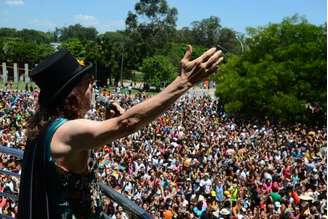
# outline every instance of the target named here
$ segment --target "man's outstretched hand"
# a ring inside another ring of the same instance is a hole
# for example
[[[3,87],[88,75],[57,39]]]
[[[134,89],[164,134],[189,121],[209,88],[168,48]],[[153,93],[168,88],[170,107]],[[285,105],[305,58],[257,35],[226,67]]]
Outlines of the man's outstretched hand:
[[[201,56],[193,60],[191,60],[192,56],[192,46],[188,45],[186,52],[180,64],[180,77],[187,79],[187,81],[193,85],[194,85],[202,81],[207,78],[213,73],[217,71],[218,67],[218,66],[223,60],[223,54],[221,50],[217,50],[216,48],[212,48],[203,53]]]

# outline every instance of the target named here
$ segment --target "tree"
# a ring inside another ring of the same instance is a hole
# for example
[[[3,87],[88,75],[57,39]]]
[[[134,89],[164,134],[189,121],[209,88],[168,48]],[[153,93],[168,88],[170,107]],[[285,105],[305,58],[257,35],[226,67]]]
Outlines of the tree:
[[[225,27],[220,29],[219,35],[217,40],[217,44],[223,47],[229,51],[231,53],[241,53],[243,49],[242,47],[245,43],[241,41],[243,40],[238,38],[241,38],[236,32],[229,28]],[[243,45],[241,45],[242,43]]]
[[[191,28],[187,27],[183,27],[182,29],[176,31],[175,42],[184,43],[190,43],[190,44],[206,48],[208,48],[219,45],[224,48],[228,51],[232,53],[240,53],[242,48],[241,49],[240,43],[237,38],[239,38],[238,34],[230,28],[224,27],[221,26],[219,17],[212,16],[211,17],[198,21],[193,21],[191,24]]]
[[[82,43],[79,39],[75,38],[76,39],[70,39],[62,43],[59,47],[59,49],[65,49],[69,51],[73,56],[79,59],[85,59],[87,55],[86,53],[85,44]]]
[[[17,37],[17,32],[15,28],[0,28],[0,34],[1,38],[12,38]]]
[[[26,42],[20,39],[7,39],[4,41],[0,41],[0,46],[2,49],[0,53],[0,56],[3,61],[11,63],[13,62],[20,63],[25,63],[34,64],[38,63],[44,58],[52,53],[53,53],[54,49],[48,44],[43,43],[35,44],[32,42]]]
[[[149,57],[143,60],[143,63],[140,69],[140,71],[144,73],[144,81],[149,84],[153,86],[156,86],[157,88],[162,87],[174,80],[176,76],[177,72],[177,68],[176,68],[172,65],[167,57],[159,55],[156,56],[150,57]]]
[[[52,38],[52,33],[48,32],[46,33],[44,32],[31,29],[24,29],[20,30],[20,31],[13,28],[0,28],[0,38],[13,39],[13,38],[20,39],[24,40],[25,41],[36,43],[47,43],[51,42]]]
[[[12,28],[0,28],[0,61],[10,62],[25,63],[34,64],[40,62],[40,60],[44,58],[50,54],[54,51],[51,45],[49,45],[50,39],[49,34],[44,32],[30,29],[25,29],[18,31]]]
[[[129,69],[136,68],[135,63],[136,58],[135,53],[133,50],[133,46],[134,42],[132,42],[128,35],[124,32],[107,32],[101,35],[98,39],[102,58],[101,63],[103,63],[104,67],[108,69],[110,73],[106,76],[110,76],[110,82],[113,77],[115,86],[117,86],[119,81],[120,81],[121,77],[126,78],[128,77]]]
[[[193,43],[195,44],[204,46],[208,48],[214,46],[218,43],[218,38],[220,33],[221,27],[220,21],[218,17],[212,16],[210,18],[204,19],[200,21],[196,21],[192,22],[192,27]]]
[[[60,41],[65,41],[67,40],[76,38],[82,41],[90,40],[95,41],[97,36],[97,32],[96,28],[92,27],[85,27],[80,24],[74,24],[76,25],[71,25],[67,27],[58,28],[57,27],[55,31],[56,37],[54,38],[59,38]]]
[[[171,43],[169,51],[167,52],[167,56],[172,64],[175,66],[179,66],[181,60],[185,53],[187,45],[186,43]],[[193,45],[193,50],[192,54],[193,58],[197,58],[198,57],[207,50],[207,48],[195,45]]]
[[[24,29],[18,32],[18,36],[22,39],[26,41],[29,41],[35,43],[50,43],[52,39],[52,37],[50,33],[44,33],[44,32],[31,29]]]
[[[176,24],[177,16],[177,8],[170,8],[165,0],[141,0],[136,3],[134,12],[129,11],[128,15],[126,19],[126,29],[129,34],[136,44],[134,46],[135,50],[139,52],[138,56],[143,58],[144,57],[151,56],[159,51],[166,50],[169,42],[174,34]]]
[[[194,42],[193,34],[191,29],[188,27],[183,27],[179,30],[176,30],[175,36],[175,40],[174,41],[178,43],[186,43],[196,45],[192,42]]]
[[[225,110],[229,113],[236,116],[250,119],[254,117],[262,119],[266,116],[277,121],[288,123],[299,122],[311,122],[306,112],[309,105],[316,105],[320,109],[322,122],[325,121],[326,101],[326,84],[327,80],[326,69],[326,31],[325,26],[318,26],[310,24],[303,18],[295,16],[293,17],[284,19],[281,23],[275,24],[270,24],[266,27],[252,28],[248,29],[249,36],[247,40],[248,48],[241,56],[232,55],[226,64],[221,67],[220,73],[217,77],[218,83],[216,94],[221,97],[225,105]]]

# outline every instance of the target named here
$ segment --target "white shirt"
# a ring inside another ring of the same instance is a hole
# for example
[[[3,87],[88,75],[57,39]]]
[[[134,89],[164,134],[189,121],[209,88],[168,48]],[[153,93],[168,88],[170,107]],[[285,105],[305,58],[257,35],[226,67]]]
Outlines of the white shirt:
[[[4,187],[8,186],[13,193],[14,191],[14,186],[12,181],[8,182],[4,185]]]
[[[212,181],[210,179],[204,180],[203,178],[200,182],[200,186],[202,187],[205,186],[205,193],[208,194],[212,191],[211,190]]]

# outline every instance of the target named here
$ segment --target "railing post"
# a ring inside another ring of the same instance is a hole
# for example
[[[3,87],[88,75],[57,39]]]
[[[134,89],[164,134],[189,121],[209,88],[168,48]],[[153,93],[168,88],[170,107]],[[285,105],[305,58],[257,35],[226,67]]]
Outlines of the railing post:
[[[4,61],[2,64],[2,79],[4,83],[7,83],[8,74],[6,64]]]
[[[18,74],[17,63],[15,63],[13,64],[14,76],[14,83],[17,83],[18,81]]]
[[[25,83],[29,83],[30,82],[29,73],[29,67],[27,63],[24,65],[25,75]]]

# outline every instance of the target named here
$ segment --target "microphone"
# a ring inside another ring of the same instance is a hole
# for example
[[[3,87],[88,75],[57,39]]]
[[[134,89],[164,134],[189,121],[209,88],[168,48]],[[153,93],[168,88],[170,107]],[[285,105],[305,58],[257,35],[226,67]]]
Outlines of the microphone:
[[[116,113],[114,114],[120,115],[120,113],[116,106],[114,104],[113,106],[113,101],[104,96],[100,95],[98,95],[96,99],[96,103],[97,101],[98,103],[106,108],[106,110],[112,110]]]
[[[111,109],[113,108],[113,104],[111,103],[114,102],[110,100],[104,96],[100,95],[99,94],[96,98],[96,102],[97,102],[101,105],[105,107],[107,109]]]

